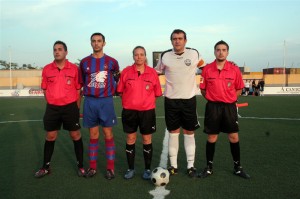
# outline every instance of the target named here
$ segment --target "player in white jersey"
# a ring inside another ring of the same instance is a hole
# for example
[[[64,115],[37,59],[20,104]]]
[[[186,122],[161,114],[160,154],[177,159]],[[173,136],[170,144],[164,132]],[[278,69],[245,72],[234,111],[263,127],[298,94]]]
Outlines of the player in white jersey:
[[[155,69],[156,69],[158,73],[165,74],[166,80],[165,90],[164,94],[165,98],[165,115],[166,125],[169,132],[169,150],[170,166],[168,169],[171,175],[178,173],[177,156],[178,156],[180,128],[183,128],[184,140],[184,145],[187,158],[187,172],[190,177],[196,177],[196,170],[194,166],[195,152],[195,144],[194,131],[201,126],[200,125],[197,117],[196,104],[196,97],[197,87],[195,78],[197,67],[199,68],[205,65],[205,63],[198,51],[194,49],[185,47],[187,41],[186,34],[183,30],[175,29],[172,33],[170,38],[173,48],[162,53]]]

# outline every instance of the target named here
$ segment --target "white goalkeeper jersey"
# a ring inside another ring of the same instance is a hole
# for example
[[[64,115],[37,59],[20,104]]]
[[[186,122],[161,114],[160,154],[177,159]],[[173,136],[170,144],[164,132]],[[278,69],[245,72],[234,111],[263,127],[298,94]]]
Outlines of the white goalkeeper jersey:
[[[158,73],[165,73],[166,82],[164,96],[173,99],[189,99],[195,96],[198,90],[196,83],[196,78],[195,78],[197,67],[200,67],[204,65],[204,61],[203,61],[201,56],[197,50],[190,48],[186,48],[183,54],[179,55],[175,54],[175,52],[171,49],[163,52],[161,55],[156,67],[155,68]]]

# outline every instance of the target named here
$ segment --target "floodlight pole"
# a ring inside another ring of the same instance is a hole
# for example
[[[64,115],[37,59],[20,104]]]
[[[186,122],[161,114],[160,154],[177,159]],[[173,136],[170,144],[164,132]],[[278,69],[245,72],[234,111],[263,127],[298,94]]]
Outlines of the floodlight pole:
[[[11,63],[11,47],[9,47],[9,55],[10,65],[9,63],[10,69],[10,89],[12,89],[12,76]]]
[[[283,47],[284,53],[283,51],[284,55],[283,60],[284,74],[284,78],[285,76],[284,81],[284,86],[289,86],[287,85],[287,81],[286,66],[286,42],[284,39],[284,49]]]
[[[283,62],[283,66],[285,69],[286,65],[286,42],[284,39],[284,50],[283,48],[284,52],[282,53],[284,53]]]

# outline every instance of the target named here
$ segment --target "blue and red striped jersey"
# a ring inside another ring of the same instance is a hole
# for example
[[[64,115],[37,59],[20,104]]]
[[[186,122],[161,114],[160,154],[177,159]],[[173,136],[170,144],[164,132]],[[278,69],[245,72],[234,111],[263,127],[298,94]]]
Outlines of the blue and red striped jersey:
[[[105,54],[100,58],[95,58],[91,55],[86,57],[81,60],[80,65],[81,74],[80,77],[80,81],[83,85],[83,95],[86,96],[96,97],[97,98],[113,96],[115,92],[117,84],[116,80],[114,77],[119,74],[119,65],[116,59],[115,59]]]

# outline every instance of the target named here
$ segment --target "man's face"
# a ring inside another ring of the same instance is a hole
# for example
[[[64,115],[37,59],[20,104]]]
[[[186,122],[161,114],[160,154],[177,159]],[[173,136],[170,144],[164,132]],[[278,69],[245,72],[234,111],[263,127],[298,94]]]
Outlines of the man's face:
[[[64,46],[61,44],[57,44],[53,47],[53,51],[54,59],[57,61],[61,61],[65,59],[66,59],[66,57],[68,53],[69,52],[65,51]]]
[[[172,43],[174,50],[176,53],[180,53],[183,52],[187,41],[184,37],[184,34],[182,33],[173,33],[172,36]]]
[[[94,35],[91,40],[91,45],[92,47],[94,52],[99,52],[103,51],[103,47],[105,46],[105,42],[103,40],[102,36],[98,35]]]
[[[218,45],[217,45],[214,52],[215,56],[217,60],[218,61],[222,61],[226,60],[227,57],[229,53],[226,45],[222,44]]]

